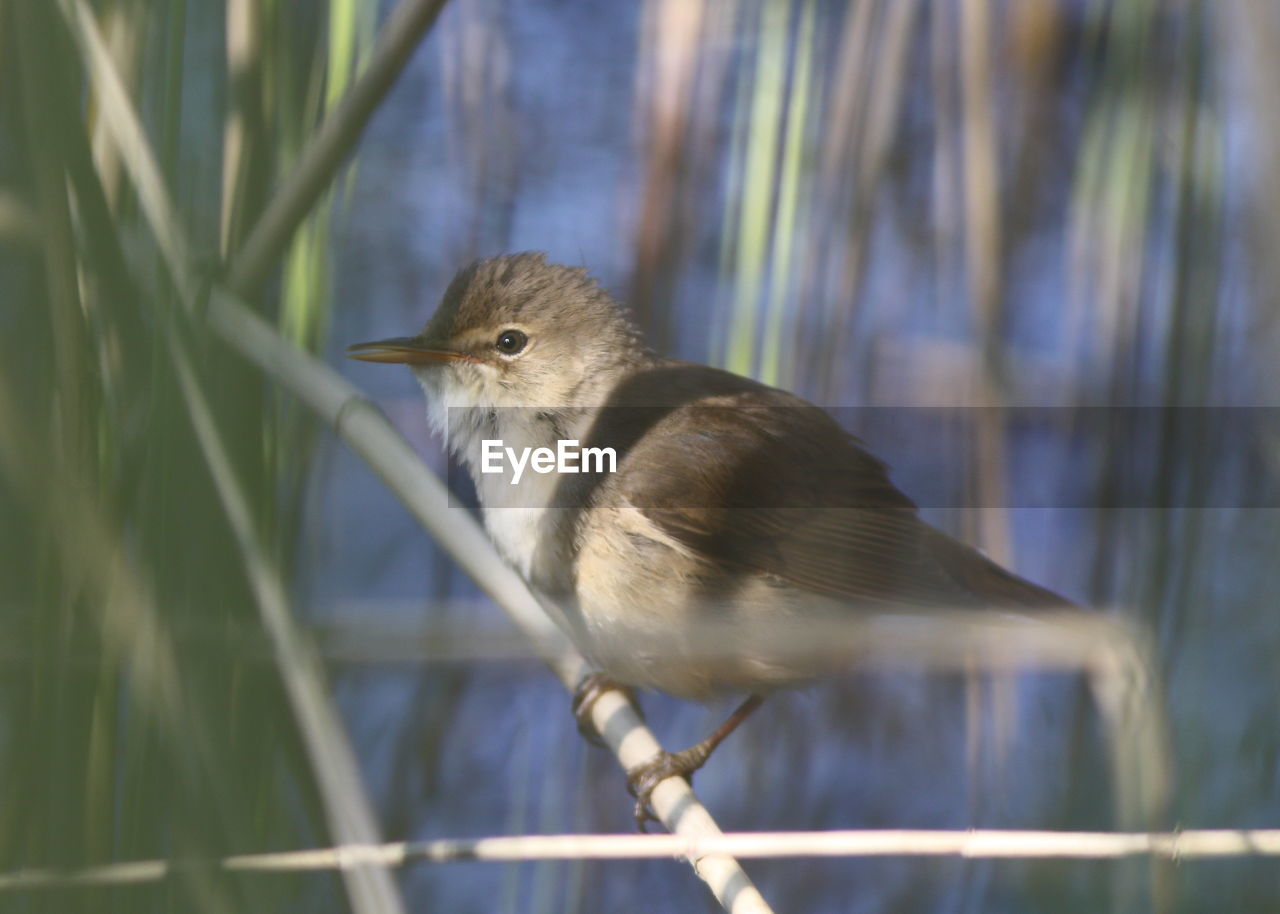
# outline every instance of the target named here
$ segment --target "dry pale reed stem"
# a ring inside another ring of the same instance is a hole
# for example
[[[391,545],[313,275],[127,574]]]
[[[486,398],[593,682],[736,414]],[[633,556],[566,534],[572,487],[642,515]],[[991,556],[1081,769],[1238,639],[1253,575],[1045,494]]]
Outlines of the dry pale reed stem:
[[[1199,830],[1176,832],[1078,832],[975,830],[842,830],[838,831],[731,833],[692,838],[679,835],[544,835],[358,845],[226,857],[216,864],[225,871],[292,872],[344,870],[371,866],[396,867],[417,862],[444,863],[465,861],[504,862],[543,860],[599,860],[658,859],[682,856],[704,860],[719,855],[747,858],[852,857],[958,857],[970,859],[1014,859],[1115,860],[1136,857],[1151,857],[1181,862],[1234,857],[1280,857],[1280,830]],[[144,860],[71,870],[26,870],[0,875],[0,891],[72,886],[137,884],[161,880],[181,870],[183,865],[167,860]]]
[[[422,463],[403,439],[355,388],[326,366],[288,342],[234,296],[219,288],[210,292],[207,315],[213,329],[234,348],[299,397],[342,434],[469,574],[503,607],[545,652],[555,673],[572,689],[587,670],[584,659],[573,653],[522,580],[501,561],[476,522],[463,512],[450,511],[447,489]],[[96,90],[112,110],[112,133],[185,306],[193,306],[195,284],[185,239],[141,123],[102,44],[91,10],[80,0],[61,0],[62,11],[87,61]],[[302,155],[309,179],[298,178],[284,192],[291,201],[271,205],[253,235],[264,232],[262,244],[245,243],[254,252],[241,277],[255,275],[254,262],[268,246],[277,252],[297,221],[312,199],[311,182],[330,175],[404,61],[392,68],[396,55],[413,49],[404,46],[406,35],[429,25],[441,4],[405,1],[384,31],[384,40],[365,76],[355,86],[313,143],[324,148]],[[716,857],[690,860],[732,914],[761,914],[770,910],[734,860]],[[690,837],[720,834],[709,814],[696,802],[684,781],[675,778],[658,786],[653,803],[668,828]],[[613,716],[629,743],[619,762],[626,768],[657,753],[660,747],[629,706]],[[378,62],[379,52],[393,59]]]

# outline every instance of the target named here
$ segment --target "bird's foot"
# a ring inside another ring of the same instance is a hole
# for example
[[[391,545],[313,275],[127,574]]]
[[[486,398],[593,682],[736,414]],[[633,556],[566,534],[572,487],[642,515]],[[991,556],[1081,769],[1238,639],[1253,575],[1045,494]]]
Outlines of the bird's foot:
[[[746,699],[717,729],[701,742],[674,754],[663,751],[648,761],[627,771],[629,790],[636,799],[634,813],[638,829],[645,833],[647,821],[658,821],[651,805],[651,795],[660,782],[671,777],[683,777],[691,783],[692,774],[704,765],[712,753],[742,722],[759,708],[764,699],[762,695],[754,694]]]
[[[691,784],[692,774],[703,766],[710,754],[703,742],[676,753],[661,752],[647,761],[627,771],[628,790],[635,798],[634,815],[638,831],[647,832],[647,822],[659,820],[651,805],[651,796],[658,784],[671,777],[682,777]]]
[[[615,690],[621,691],[643,720],[643,714],[636,700],[633,690],[602,672],[592,672],[583,678],[574,691],[571,709],[576,720],[579,733],[590,742],[599,746],[605,745],[603,739],[593,722],[591,716],[595,703],[608,691]]]

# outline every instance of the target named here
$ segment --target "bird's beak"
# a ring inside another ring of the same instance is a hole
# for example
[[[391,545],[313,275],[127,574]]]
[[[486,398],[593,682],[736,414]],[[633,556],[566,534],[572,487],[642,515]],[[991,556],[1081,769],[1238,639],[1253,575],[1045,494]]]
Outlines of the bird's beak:
[[[418,337],[398,337],[375,341],[358,343],[347,347],[345,354],[348,358],[370,362],[389,363],[399,363],[415,365],[444,363],[451,361],[476,361],[475,357],[459,352],[430,348]]]

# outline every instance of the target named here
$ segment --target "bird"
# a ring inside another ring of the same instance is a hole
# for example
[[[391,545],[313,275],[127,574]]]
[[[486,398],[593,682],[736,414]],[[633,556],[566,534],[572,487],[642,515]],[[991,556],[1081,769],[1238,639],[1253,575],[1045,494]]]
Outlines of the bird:
[[[355,344],[345,354],[357,360],[408,365],[427,396],[427,420],[472,478],[486,530],[504,560],[559,611],[571,638],[597,669],[579,685],[572,705],[581,730],[590,736],[589,708],[607,688],[655,690],[702,703],[727,695],[746,696],[719,728],[688,750],[662,754],[627,772],[639,828],[650,818],[649,794],[667,776],[691,777],[717,747],[775,691],[812,684],[837,670],[848,652],[840,623],[863,614],[951,607],[1021,611],[1072,606],[1065,598],[1012,572],[924,521],[912,500],[891,482],[889,468],[828,413],[796,395],[714,367],[663,357],[649,348],[623,306],[582,267],[554,264],[542,252],[524,252],[475,261],[455,274],[430,320],[418,334]],[[598,455],[594,470],[567,460],[545,473],[552,457]]]

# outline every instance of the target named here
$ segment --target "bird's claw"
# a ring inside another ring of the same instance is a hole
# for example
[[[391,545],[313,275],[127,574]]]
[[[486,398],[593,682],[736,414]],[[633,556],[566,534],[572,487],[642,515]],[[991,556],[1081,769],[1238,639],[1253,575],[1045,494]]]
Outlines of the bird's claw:
[[[592,672],[585,676],[575,689],[572,702],[571,709],[577,723],[577,729],[582,737],[595,745],[603,746],[604,742],[591,717],[594,705],[607,691],[616,690],[621,691],[643,720],[643,714],[636,700],[633,691],[606,674],[601,672]]]
[[[659,783],[671,777],[682,777],[690,783],[694,771],[701,767],[702,761],[691,757],[687,752],[671,753],[663,751],[651,759],[626,771],[628,791],[635,797],[634,815],[638,831],[647,833],[646,823],[660,821],[651,804],[652,793]]]

